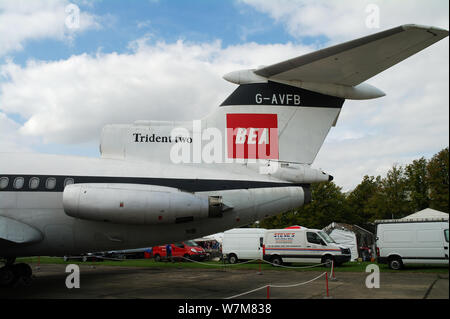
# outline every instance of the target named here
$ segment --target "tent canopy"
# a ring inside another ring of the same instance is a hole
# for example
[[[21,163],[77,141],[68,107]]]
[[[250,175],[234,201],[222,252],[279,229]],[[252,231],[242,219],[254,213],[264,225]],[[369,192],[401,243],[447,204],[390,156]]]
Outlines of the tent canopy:
[[[198,238],[193,241],[200,241],[198,242],[205,241],[213,241],[215,240],[221,244],[223,240],[223,232],[219,233],[218,233],[202,237],[203,238]]]
[[[352,225],[343,223],[338,223],[334,222],[322,229],[327,233],[337,242],[345,245],[350,248],[352,256],[352,261],[359,257],[360,253],[360,247],[371,247],[374,243],[374,234],[371,232],[356,225]]]
[[[449,214],[439,211],[429,208],[425,209],[417,212],[402,218],[400,219],[403,220],[424,219],[447,219],[448,221],[449,215]]]

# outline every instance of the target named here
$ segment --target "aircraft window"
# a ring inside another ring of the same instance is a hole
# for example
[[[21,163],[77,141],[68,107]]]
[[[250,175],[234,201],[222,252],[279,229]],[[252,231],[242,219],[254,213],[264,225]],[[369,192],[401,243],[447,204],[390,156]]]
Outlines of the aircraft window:
[[[72,178],[66,178],[64,181],[64,187],[66,187],[68,185],[74,184],[74,179]]]
[[[50,190],[55,188],[56,186],[56,178],[50,177],[51,178],[47,178],[46,182],[46,186],[45,187]]]
[[[29,187],[30,189],[34,189],[38,188],[40,182],[39,178],[36,177],[32,177],[29,182]]]
[[[9,182],[9,178],[7,177],[1,177],[0,180],[0,189],[4,189],[8,186]]]
[[[19,177],[15,178],[15,179],[13,183],[14,188],[17,189],[21,189],[23,187],[24,183],[24,178],[22,177]]]

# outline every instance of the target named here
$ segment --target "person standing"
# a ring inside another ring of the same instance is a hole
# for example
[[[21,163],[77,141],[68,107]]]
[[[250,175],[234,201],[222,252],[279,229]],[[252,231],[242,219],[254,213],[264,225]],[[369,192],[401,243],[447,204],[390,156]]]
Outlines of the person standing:
[[[166,247],[166,251],[167,257],[169,261],[173,262],[172,253],[172,248],[171,244],[167,244]]]

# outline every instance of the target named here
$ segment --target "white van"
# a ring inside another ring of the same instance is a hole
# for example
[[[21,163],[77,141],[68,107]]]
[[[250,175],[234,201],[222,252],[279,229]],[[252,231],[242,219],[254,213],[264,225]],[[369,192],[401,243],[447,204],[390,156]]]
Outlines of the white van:
[[[384,220],[374,221],[377,225],[376,238],[377,259],[378,263],[383,263],[388,264],[390,268],[396,270],[400,269],[407,264],[448,264],[449,230],[448,220],[439,219],[417,220],[400,220]]]
[[[262,242],[266,229],[258,228],[236,228],[224,232],[222,244],[222,254],[224,254],[230,263],[236,263],[240,260],[245,260],[262,259]]]
[[[310,229],[298,226],[282,229],[275,229],[267,230],[264,237],[263,254],[263,258],[275,265],[280,265],[284,262],[313,263],[330,263],[334,261],[335,265],[339,265],[350,260],[351,253],[349,248],[342,247],[338,244],[322,230]]]

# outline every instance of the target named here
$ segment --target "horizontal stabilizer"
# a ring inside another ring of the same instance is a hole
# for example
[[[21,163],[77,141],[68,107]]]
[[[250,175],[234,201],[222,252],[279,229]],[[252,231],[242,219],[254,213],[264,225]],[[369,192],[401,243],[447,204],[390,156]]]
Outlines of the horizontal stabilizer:
[[[254,71],[254,75],[276,81],[296,81],[318,83],[328,83],[353,87],[361,83],[407,58],[448,36],[448,30],[426,26],[414,25],[404,25],[398,27],[337,45],[258,69]]]

